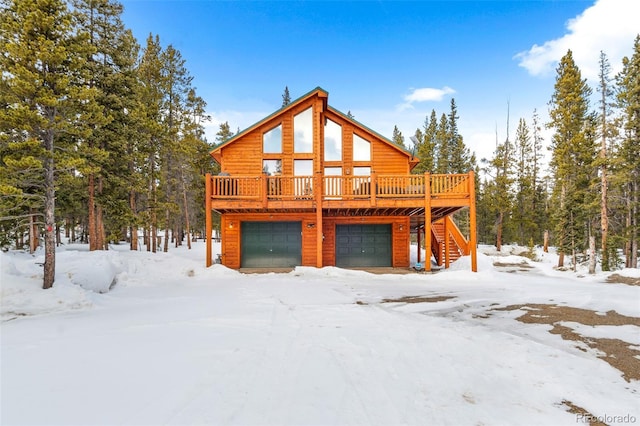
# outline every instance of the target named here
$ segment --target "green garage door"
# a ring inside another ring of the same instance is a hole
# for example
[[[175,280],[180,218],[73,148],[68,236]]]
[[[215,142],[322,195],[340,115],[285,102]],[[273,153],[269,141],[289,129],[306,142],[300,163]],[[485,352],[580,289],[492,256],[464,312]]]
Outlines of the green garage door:
[[[241,222],[241,267],[248,268],[292,267],[301,265],[301,222]]]
[[[336,225],[336,266],[341,267],[387,267],[392,265],[391,225],[387,224],[381,225],[378,224],[374,225]]]

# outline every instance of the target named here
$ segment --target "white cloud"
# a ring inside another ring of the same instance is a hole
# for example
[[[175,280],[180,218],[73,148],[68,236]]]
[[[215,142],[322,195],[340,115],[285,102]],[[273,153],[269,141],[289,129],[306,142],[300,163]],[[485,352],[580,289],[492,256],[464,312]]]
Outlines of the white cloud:
[[[420,102],[437,101],[441,101],[446,95],[455,93],[455,90],[445,85],[442,89],[432,88],[422,88],[414,89],[408,94],[403,97],[405,103],[398,106],[399,111],[403,111],[407,109],[413,108],[413,103]]]
[[[544,76],[552,73],[560,59],[571,49],[574,60],[580,69],[583,76],[591,80],[597,80],[599,52],[603,51],[607,56],[615,73],[621,69],[621,58],[626,55],[630,57],[635,36],[640,32],[638,16],[640,16],[640,2],[625,0],[597,0],[592,6],[588,8],[581,14],[567,22],[567,34],[559,38],[547,41],[540,45],[534,45],[529,50],[518,53],[515,58],[519,60],[519,65],[528,70],[530,74],[537,76]]]

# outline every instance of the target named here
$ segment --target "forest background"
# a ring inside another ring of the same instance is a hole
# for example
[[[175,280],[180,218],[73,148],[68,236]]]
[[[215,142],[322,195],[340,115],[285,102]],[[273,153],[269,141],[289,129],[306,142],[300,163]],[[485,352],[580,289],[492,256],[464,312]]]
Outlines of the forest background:
[[[127,241],[131,250],[168,251],[171,245],[191,244],[192,238],[204,235],[204,174],[220,171],[207,152],[234,135],[230,122],[221,123],[213,141],[205,139],[206,103],[198,94],[181,53],[171,45],[163,46],[158,35],[150,35],[142,45],[122,23],[122,4],[111,0],[0,0],[0,246],[34,251],[44,244],[44,289],[52,286],[55,274],[55,246],[61,242],[61,231],[73,241],[86,242],[91,250],[108,250],[109,244]],[[459,116],[454,98],[447,112],[433,110],[410,138],[420,162],[413,172],[456,173],[477,170],[478,241],[500,247],[503,242],[532,246],[545,243],[545,236],[559,250],[559,267],[564,267],[564,255],[570,256],[570,266],[589,261],[592,269],[637,268],[639,218],[640,140],[640,35],[631,41],[633,55],[623,58],[622,70],[613,76],[606,52],[599,52],[598,87],[589,87],[569,50],[556,67],[556,78],[549,104],[549,121],[543,123],[534,109],[530,118],[518,117],[514,139],[497,140],[492,158],[478,160],[465,144],[458,128]],[[396,126],[390,139],[403,147],[407,142]],[[288,88],[283,88],[282,107],[291,101]],[[543,128],[551,133],[550,141],[543,140]],[[465,214],[458,217],[464,232]],[[550,162],[542,161],[548,149]]]

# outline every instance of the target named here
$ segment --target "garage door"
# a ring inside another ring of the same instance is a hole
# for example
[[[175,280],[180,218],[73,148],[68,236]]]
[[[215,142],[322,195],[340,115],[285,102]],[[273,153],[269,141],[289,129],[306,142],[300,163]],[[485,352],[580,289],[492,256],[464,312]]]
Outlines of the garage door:
[[[280,267],[293,267],[301,264],[301,222],[241,222],[241,267],[259,268]]]
[[[377,225],[336,225],[336,266],[341,267],[371,267],[392,266],[391,224]]]

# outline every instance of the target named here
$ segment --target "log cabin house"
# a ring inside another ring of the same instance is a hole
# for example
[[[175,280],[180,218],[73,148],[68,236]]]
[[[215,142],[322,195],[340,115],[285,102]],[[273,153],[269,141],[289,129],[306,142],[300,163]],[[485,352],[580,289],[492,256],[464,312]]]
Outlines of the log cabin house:
[[[418,247],[423,240],[427,253],[432,253],[437,264],[447,266],[459,256],[471,254],[472,270],[476,271],[476,228],[473,172],[447,175],[410,174],[419,161],[413,155],[374,131],[328,105],[328,92],[318,87],[213,149],[210,154],[222,167],[218,176],[206,175],[206,266],[212,265],[212,210],[220,213],[221,254],[217,261],[231,268],[285,268],[298,266],[362,268],[383,267],[410,268],[411,233],[417,233]],[[470,239],[464,237],[451,218],[453,212],[469,207]],[[431,260],[422,261],[426,270],[431,270]]]

